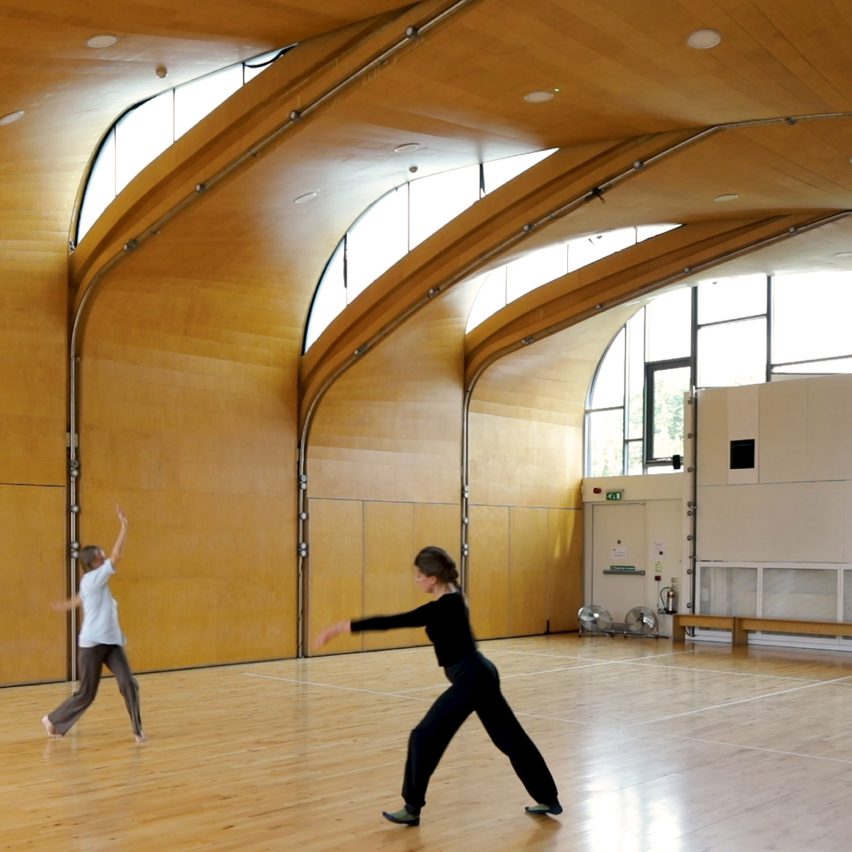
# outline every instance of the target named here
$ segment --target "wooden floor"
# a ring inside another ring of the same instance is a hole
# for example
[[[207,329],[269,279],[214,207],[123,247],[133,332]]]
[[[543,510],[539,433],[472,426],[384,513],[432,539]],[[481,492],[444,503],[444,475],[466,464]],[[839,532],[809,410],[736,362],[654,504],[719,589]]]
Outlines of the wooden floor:
[[[397,809],[407,734],[445,684],[430,647],[139,676],[148,744],[135,745],[114,681],[106,680],[94,705],[65,739],[48,741],[38,719],[69,693],[69,684],[0,689],[2,736],[0,848],[48,850],[359,850],[665,850],[737,852],[741,850],[844,850],[852,847],[852,657],[836,653],[701,645],[672,646],[668,640],[562,636],[483,642],[481,648],[498,665],[507,697],[542,750],[557,779],[565,811],[560,818],[533,818],[522,812],[529,800],[504,757],[490,745],[477,719],[471,719],[453,741],[435,775],[420,828],[397,827],[381,819],[381,809]]]

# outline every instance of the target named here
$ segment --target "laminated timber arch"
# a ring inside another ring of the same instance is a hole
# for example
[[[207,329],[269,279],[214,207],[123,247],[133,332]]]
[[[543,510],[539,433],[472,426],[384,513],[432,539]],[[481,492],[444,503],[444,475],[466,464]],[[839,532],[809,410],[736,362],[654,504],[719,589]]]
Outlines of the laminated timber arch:
[[[275,299],[268,278],[284,259],[270,232],[277,220],[268,207],[251,209],[265,178],[288,143],[299,149],[295,162],[311,147],[317,118],[358,83],[375,74],[474,0],[428,3],[361,23],[306,44],[241,90],[138,175],[87,234],[69,260],[71,305],[69,336],[69,587],[74,591],[83,494],[107,496],[119,436],[129,437],[124,477],[157,499],[156,523],[167,528],[192,514],[203,519],[185,543],[176,527],[172,555],[182,566],[171,576],[156,577],[137,598],[136,605],[152,614],[151,630],[167,631],[156,615],[167,598],[200,624],[192,639],[159,654],[154,645],[137,663],[141,670],[292,655],[296,604],[277,582],[273,594],[259,589],[272,575],[263,553],[294,554],[295,512],[280,487],[290,492],[295,478],[287,446],[293,434],[286,426],[274,442],[272,422],[284,423],[295,393],[296,321],[305,311],[298,299]],[[259,518],[283,513],[292,520],[251,544],[249,557],[263,565],[230,618],[221,609],[228,596],[215,592],[226,580],[221,567],[234,559],[242,504],[254,505]],[[211,579],[194,601],[189,595],[189,546],[209,567]],[[81,445],[82,427],[101,433],[97,458]],[[241,247],[229,252],[226,222],[237,226]],[[204,643],[214,620],[224,625],[214,647]],[[93,528],[109,522],[101,509],[91,516]],[[211,250],[200,252],[198,233],[211,241]],[[97,404],[81,406],[85,386]],[[251,239],[244,239],[246,222],[257,222]],[[245,208],[244,223],[239,223],[235,198]],[[269,241],[263,256],[248,253]],[[96,335],[87,334],[94,317]],[[362,192],[375,192],[366,180]],[[294,186],[301,173],[291,170]],[[77,627],[71,620],[72,646]],[[265,312],[256,306],[269,299]],[[181,491],[194,489],[191,500]]]
[[[483,369],[507,353],[655,289],[676,283],[698,269],[705,269],[845,216],[831,211],[843,197],[828,175],[820,185],[805,169],[794,205],[801,208],[787,214],[775,204],[761,202],[719,221],[711,199],[695,204],[710,175],[695,167],[709,146],[717,156],[728,147],[748,152],[745,162],[752,164],[788,149],[794,127],[804,120],[822,124],[849,119],[846,113],[746,122],[577,150],[560,150],[493,194],[481,200],[395,265],[334,320],[302,360],[301,389],[300,488],[307,490],[307,455],[312,412],[326,390],[350,368],[424,306],[457,283],[525,249],[557,241],[559,234],[579,234],[636,224],[642,193],[659,186],[669,203],[641,213],[641,222],[680,221],[687,223],[678,230],[646,242],[539,289],[501,311],[466,338],[465,401],[462,432],[461,527],[463,568],[467,568],[469,475],[468,411],[472,390]],[[806,151],[814,140],[801,132],[794,141]],[[307,557],[308,527],[303,523],[300,537]],[[688,196],[678,187],[691,184]]]
[[[794,214],[769,216],[761,219],[691,223],[629,248],[615,255],[564,276],[527,294],[487,320],[468,335],[466,340],[465,379],[466,395],[470,394],[483,371],[500,358],[521,347],[527,346],[604,311],[740,257],[850,216],[850,212],[830,213],[802,211]]]
[[[134,275],[140,271],[151,278],[162,273],[168,266],[164,263],[159,267],[146,258],[145,246],[162,243],[166,254],[174,250],[175,240],[173,233],[188,243],[192,235],[187,235],[189,229],[183,227],[180,220],[193,216],[198,217],[192,221],[211,228],[207,232],[211,239],[228,240],[232,235],[227,226],[220,229],[214,215],[214,208],[219,207],[220,215],[228,206],[218,199],[225,198],[232,202],[236,195],[233,191],[235,173],[230,173],[219,182],[209,179],[211,175],[218,175],[225,166],[232,161],[229,154],[224,152],[229,138],[234,144],[235,155],[240,149],[239,131],[227,138],[228,117],[233,107],[229,105],[210,118],[194,137],[200,148],[209,144],[205,149],[212,157],[207,166],[203,166],[201,159],[196,160],[197,170],[190,166],[188,171],[182,173],[180,185],[173,188],[174,194],[168,197],[165,191],[162,197],[146,194],[144,189],[159,172],[167,181],[173,167],[175,176],[180,174],[179,163],[174,162],[179,148],[165,155],[160,164],[154,164],[145,176],[140,176],[139,183],[130,189],[130,194],[119,200],[109,216],[119,216],[124,206],[133,207],[133,193],[137,192],[135,212],[141,215],[138,220],[133,218],[133,210],[120,228],[103,234],[103,250],[89,268],[85,268],[87,254],[94,258],[95,248],[93,242],[80,246],[72,259],[72,284],[75,289],[78,308],[82,299],[86,299],[85,310],[100,303],[101,297],[108,294],[113,288],[109,286],[101,288],[95,276],[103,273],[103,280],[109,279],[110,283],[119,282],[123,296],[127,296],[127,310],[137,310],[144,300],[133,291]],[[625,136],[640,138],[640,134],[648,134],[652,137],[667,131],[672,127],[701,126],[713,121],[727,120],[744,114],[763,115],[778,115],[791,103],[812,109],[828,108],[841,102],[831,91],[831,82],[819,79],[817,75],[806,69],[807,85],[796,88],[796,98],[782,98],[780,92],[787,94],[791,89],[782,73],[773,74],[773,79],[767,82],[766,78],[760,79],[755,75],[754,89],[766,93],[766,99],[759,102],[752,91],[741,96],[745,81],[745,74],[734,85],[730,85],[730,79],[720,75],[718,83],[720,90],[724,91],[725,84],[738,90],[732,108],[720,97],[708,95],[707,101],[712,107],[705,110],[698,108],[697,101],[693,101],[695,107],[684,112],[677,109],[679,99],[686,101],[690,99],[688,93],[676,92],[668,84],[670,68],[665,68],[666,75],[665,90],[672,93],[658,110],[656,103],[652,109],[645,102],[625,120],[620,119],[614,124],[595,120],[599,111],[599,101],[594,102],[590,109],[588,101],[576,111],[567,111],[557,118],[552,129],[539,117],[533,120],[537,122],[536,128],[525,135],[516,129],[516,135],[512,140],[514,144],[529,148],[536,139],[546,140],[550,148],[554,142],[565,150],[573,149],[577,152],[585,143],[592,147],[601,144],[593,140],[617,138]],[[306,153],[312,139],[315,143],[323,136],[323,130],[317,120],[319,113],[308,115],[300,113],[296,125],[292,125],[292,134],[288,137],[300,155],[283,161],[304,173],[313,174],[319,168]],[[577,232],[588,233],[599,228],[598,222],[613,218],[630,225],[632,218],[626,204],[623,212],[612,215],[614,205],[608,202],[608,206],[599,203],[599,196],[593,195],[588,198],[589,202],[573,211],[575,215],[569,217]],[[655,211],[650,211],[650,205],[640,203],[634,210],[641,210],[641,218],[646,219],[654,213],[652,221],[660,221],[659,211],[672,210],[670,218],[675,221],[690,221],[689,217],[698,218],[714,214],[719,211],[698,210],[698,193],[694,192],[695,182],[688,182],[680,186],[684,199],[688,198],[692,204],[687,204],[689,216],[675,216],[679,208],[676,198],[666,196],[660,199]],[[398,22],[402,19],[398,15],[384,19],[390,29],[382,33],[380,28],[374,32],[369,29],[370,25],[360,25],[345,35],[340,33],[324,37],[326,46],[330,46],[333,42],[340,45],[346,37],[351,37],[353,49],[357,52],[360,48],[356,31],[373,34],[366,36],[373,48],[388,33],[393,37],[386,40],[384,44],[391,45],[397,43],[401,37]],[[288,301],[287,310],[279,310],[277,306],[269,311],[282,326],[295,325],[301,320],[300,312],[304,308],[305,298],[300,288],[294,285],[284,297],[274,294],[283,301]],[[504,31],[495,38],[498,49],[506,44],[514,46],[518,32],[522,48],[534,53],[539,45],[535,32],[525,32],[522,27],[504,25]],[[251,297],[252,293],[245,290],[245,281],[235,276],[237,286],[230,290],[223,286],[222,291],[223,298],[243,298],[237,303],[240,310],[248,315],[257,308]],[[371,178],[365,181],[362,188],[356,189],[351,182],[339,196],[346,196],[346,203],[357,207],[356,200],[360,191],[364,197],[375,197],[381,181]],[[320,86],[322,80],[328,83],[332,77],[319,79],[328,71],[319,60],[316,69],[317,77],[306,71],[303,91],[311,90],[319,96],[332,88]],[[563,39],[571,33],[560,32],[560,27],[571,27],[554,21],[548,24],[548,31],[560,36],[544,46],[543,52],[551,56],[564,53]],[[502,6],[504,13],[528,22],[520,6],[509,10],[505,4],[480,3],[481,13],[476,21],[485,32],[484,24],[488,15],[497,6]],[[276,357],[284,350],[289,358],[292,353],[292,341],[288,338],[283,343],[279,340],[266,347],[258,347],[264,354],[266,361]],[[617,74],[611,71],[612,77],[607,74],[599,81],[594,81],[601,91],[609,90],[616,99],[621,90],[627,91],[627,87],[618,85],[619,81]],[[558,232],[557,221],[553,221],[548,228],[527,234],[523,244],[532,247],[541,239],[550,239]],[[252,337],[251,330],[262,325],[252,323],[243,326],[227,327],[220,331],[222,338],[229,335],[236,339],[248,339]],[[288,104],[278,114],[278,124],[270,117],[268,127],[275,127],[289,120],[291,111],[298,110],[302,95],[294,93],[295,103]],[[193,244],[184,256],[186,268],[196,261],[204,261],[203,248]],[[273,102],[274,98],[270,95],[271,100],[254,116],[261,123],[283,104]],[[306,249],[321,255],[324,247],[330,250],[330,246],[323,244],[323,240],[331,240],[329,233],[325,232]],[[274,255],[263,263],[257,263],[253,269],[263,275],[268,275],[273,266],[272,260],[277,260],[281,255]],[[702,93],[709,84],[710,72],[705,71],[691,79]],[[228,223],[232,228],[241,229],[240,236],[260,219],[259,215],[256,219],[247,217],[248,221],[245,225],[231,218]],[[496,108],[487,114],[490,122],[488,133],[494,135],[494,130],[500,123],[500,110]],[[472,98],[466,105],[468,118],[473,115],[479,116],[484,111],[479,102]],[[410,15],[420,15],[424,10],[449,9],[451,4],[425,4],[412,11]],[[294,222],[292,215],[287,222],[294,235],[290,244],[299,245],[301,233],[298,222]],[[443,121],[443,113],[436,113],[434,104],[428,104],[418,118],[435,119],[438,114]],[[517,113],[510,115],[507,109],[507,123],[518,127],[523,123],[526,127],[527,116],[520,117]],[[418,123],[410,120],[393,126],[402,126],[409,130],[418,129],[427,126],[425,122]],[[172,278],[167,278],[169,292],[173,294],[185,282]],[[271,242],[275,237],[274,229],[269,225],[264,225],[263,237]],[[404,77],[393,94],[399,98],[400,91],[409,91],[408,80]],[[292,185],[285,179],[278,188],[282,196],[293,197],[287,193]],[[266,197],[266,206],[264,212],[270,215],[283,211],[283,207],[277,211]],[[253,86],[251,98],[255,97],[268,82],[262,81]],[[363,146],[354,159],[362,166],[366,158]],[[478,265],[498,260],[496,255],[492,257],[479,257],[476,261]],[[340,227],[340,219],[329,218],[328,222],[337,223],[328,226],[328,231],[333,233],[335,227]],[[622,184],[621,190],[626,191],[628,184],[643,183],[638,173],[636,179]],[[665,168],[660,162],[653,170],[645,170],[646,175],[652,171],[658,176]],[[223,144],[221,161],[216,158],[216,147],[221,138]],[[470,135],[478,142],[487,134],[483,129],[480,135],[478,130]],[[422,79],[427,79],[431,70],[434,75],[435,65],[425,67]],[[263,162],[267,156],[253,158],[259,169],[265,168]],[[812,202],[807,205],[808,209],[819,210],[824,206],[818,202]],[[246,180],[247,190],[258,190],[258,183]],[[175,320],[175,327],[170,329],[177,338],[181,329],[177,327],[177,317],[167,317]],[[331,366],[326,376],[332,375],[342,364],[333,365],[329,359]],[[305,47],[311,51],[316,48],[318,56],[321,51],[318,42]],[[634,97],[636,93],[631,90],[622,98],[622,103]],[[394,100],[391,107],[401,113],[400,100]],[[187,208],[179,207],[181,200],[193,199]],[[244,128],[248,137],[254,120],[247,122]],[[451,126],[454,131],[464,126],[464,121],[459,121]],[[285,380],[295,385],[297,378],[288,374]],[[776,208],[762,211],[767,215],[780,213]],[[358,126],[350,113],[348,127]],[[588,193],[597,188],[592,182],[585,187]],[[610,214],[596,219],[592,211]],[[291,146],[280,145],[275,148],[276,155],[282,150]],[[262,150],[264,154],[274,153],[271,146]],[[254,296],[267,296],[266,292],[254,291]],[[262,368],[268,365],[253,363],[253,369]],[[364,46],[364,55],[368,57],[374,55]],[[522,184],[516,184],[511,191],[519,191]],[[654,15],[663,16],[666,12],[655,10]],[[254,260],[246,252],[241,259]],[[176,216],[163,218],[171,211],[175,211]],[[395,310],[388,311],[390,315],[403,315]],[[77,337],[81,342],[84,336],[82,329]],[[342,125],[331,123],[332,131]],[[468,44],[464,44],[459,50],[469,50]],[[716,105],[726,103],[725,109],[719,109]],[[117,262],[113,265],[107,265],[113,257]],[[359,340],[354,348],[359,348],[364,340]],[[335,51],[329,48],[327,55],[332,56]],[[250,204],[244,204],[243,212],[250,208]],[[252,342],[256,342],[263,334],[258,334]],[[482,92],[482,101],[486,99],[487,92]],[[418,41],[418,45],[426,44],[428,40]],[[105,229],[110,227],[105,219],[103,225]],[[690,191],[683,193],[683,186],[687,186]],[[638,23],[632,23],[630,28],[639,27]],[[619,10],[613,9],[613,16],[617,15]],[[129,245],[129,250],[125,252],[123,246]],[[262,110],[268,107],[269,116]],[[305,420],[299,423],[300,432]],[[151,293],[157,288],[152,283]],[[307,55],[302,52],[299,61]],[[284,337],[289,333],[289,329],[285,329]],[[252,193],[248,192],[249,199],[254,197]],[[787,73],[792,77],[792,72],[787,68]],[[437,100],[437,106],[441,107],[441,101]],[[158,223],[165,226],[161,228],[156,227]],[[577,120],[582,112],[582,121]],[[382,74],[376,69],[378,78]],[[104,358],[104,363],[108,362],[110,358]],[[329,110],[326,115],[337,111]],[[110,391],[116,387],[110,384]],[[842,29],[838,27],[838,33],[842,33]],[[297,398],[293,391],[293,401]],[[164,524],[172,519],[166,518]],[[316,83],[315,89],[309,88]],[[844,41],[838,36],[838,42]],[[517,248],[522,248],[519,241]],[[162,292],[167,292],[164,285]],[[737,74],[744,73],[738,69]],[[638,80],[642,75],[636,74]],[[769,209],[775,205],[768,204]],[[531,12],[529,18],[534,18]],[[782,186],[781,191],[787,188]]]

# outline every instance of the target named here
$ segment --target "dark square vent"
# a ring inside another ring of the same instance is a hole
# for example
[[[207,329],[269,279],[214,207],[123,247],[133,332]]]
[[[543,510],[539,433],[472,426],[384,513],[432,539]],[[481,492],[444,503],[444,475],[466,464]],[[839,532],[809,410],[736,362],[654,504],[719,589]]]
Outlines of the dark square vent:
[[[730,469],[753,469],[755,466],[755,439],[730,440]]]

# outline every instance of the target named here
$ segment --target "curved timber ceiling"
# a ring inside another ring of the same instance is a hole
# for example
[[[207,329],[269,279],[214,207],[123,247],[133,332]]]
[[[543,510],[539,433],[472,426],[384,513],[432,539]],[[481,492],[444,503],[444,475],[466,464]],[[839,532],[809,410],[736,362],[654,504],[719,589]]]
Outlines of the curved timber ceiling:
[[[680,222],[717,229],[727,220],[812,222],[852,208],[852,6],[845,0],[718,0],[712,5],[676,0],[648,4],[627,0],[544,0],[534,3],[433,0],[415,5],[377,1],[315,0],[309,3],[213,0],[197,7],[175,0],[120,5],[97,0],[71,10],[56,0],[0,2],[0,115],[26,109],[25,118],[0,130],[0,265],[38,251],[64,255],[77,190],[97,140],[129,104],[177,83],[286,43],[303,43],[236,95],[139,176],[82,243],[70,265],[71,284],[83,294],[92,281],[176,264],[199,278],[235,280],[263,275],[275,325],[268,357],[297,352],[312,293],[325,261],[343,232],[372,199],[408,178],[413,165],[420,176],[475,162],[543,148],[562,149],[424,244],[417,258],[403,260],[371,302],[391,322],[403,319],[428,289],[528,249],[581,234],[639,223]],[[332,375],[346,359],[335,347],[389,330],[373,322],[361,306],[321,338],[303,373]],[[849,268],[849,219],[826,226],[806,243],[809,264]],[[274,140],[196,200],[191,192],[278,128]],[[690,32],[708,26],[722,32],[722,44],[711,50],[692,50],[685,42]],[[128,264],[115,263],[122,246],[150,230],[154,235]],[[467,237],[468,262],[449,272],[442,252],[459,248]],[[106,31],[121,37],[114,47],[94,52],[85,39]],[[773,253],[773,263],[795,263],[797,236]],[[552,101],[531,105],[522,97],[532,90],[559,89]],[[294,207],[291,200],[308,189],[320,192],[316,203]],[[394,154],[395,145],[420,142],[415,155]],[[549,212],[554,216],[528,232],[522,225]],[[158,64],[170,69],[165,82],[154,74]],[[615,177],[605,193],[583,197]],[[288,116],[304,110],[305,116],[287,128]],[[734,193],[729,204],[713,200]]]

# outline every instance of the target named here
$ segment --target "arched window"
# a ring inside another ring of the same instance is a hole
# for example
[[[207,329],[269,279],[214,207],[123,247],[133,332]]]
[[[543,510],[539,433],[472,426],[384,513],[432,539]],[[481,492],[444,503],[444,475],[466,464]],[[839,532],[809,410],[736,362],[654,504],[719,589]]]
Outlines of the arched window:
[[[73,241],[75,247],[108,206],[127,184],[161,153],[231,95],[296,45],[290,45],[214,72],[167,90],[128,108],[112,125],[102,139],[85,180]]]
[[[677,227],[673,224],[662,224],[626,228],[580,237],[532,251],[505,265],[482,275],[480,287],[469,314],[466,329],[467,333],[509,303],[542,285],[640,242]]]
[[[408,182],[389,191],[363,212],[344,235],[328,262],[318,283],[308,315],[303,351],[307,351],[334,318],[367,287],[408,252],[481,198],[553,153],[555,148],[462,168]]]
[[[586,476],[602,476],[674,471],[671,456],[683,454],[683,393],[693,387],[721,387],[745,385],[805,376],[852,373],[852,345],[845,325],[852,305],[852,272],[810,272],[702,280],[693,286],[665,293],[641,308],[618,332],[599,363],[588,394],[586,413]]]

